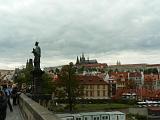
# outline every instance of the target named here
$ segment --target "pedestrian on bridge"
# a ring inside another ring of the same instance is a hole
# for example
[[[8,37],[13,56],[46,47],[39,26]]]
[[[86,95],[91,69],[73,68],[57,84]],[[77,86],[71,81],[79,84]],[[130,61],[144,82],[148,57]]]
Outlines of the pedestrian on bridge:
[[[14,86],[12,90],[12,95],[13,101],[13,105],[17,105],[17,94],[18,90],[17,86]]]
[[[13,112],[13,109],[10,101],[12,89],[10,85],[9,84],[7,88],[7,85],[4,85],[3,88],[4,91],[7,99],[7,102],[11,112]]]
[[[7,110],[6,112],[7,108],[7,99],[3,91],[0,91],[0,120],[5,120],[6,118],[6,114]]]

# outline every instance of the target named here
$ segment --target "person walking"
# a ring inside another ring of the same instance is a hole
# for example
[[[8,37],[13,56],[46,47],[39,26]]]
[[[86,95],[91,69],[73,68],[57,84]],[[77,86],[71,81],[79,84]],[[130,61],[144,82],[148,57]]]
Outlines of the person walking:
[[[1,89],[0,94],[0,120],[5,120],[6,119],[7,105],[7,98],[6,98],[4,93]]]
[[[15,85],[12,90],[12,95],[13,101],[13,105],[17,105],[17,93],[18,89]]]
[[[11,112],[13,112],[13,109],[10,101],[11,95],[11,88],[9,84],[8,89],[6,84],[5,86],[4,84],[4,88],[3,89],[5,93],[7,100],[8,105]]]

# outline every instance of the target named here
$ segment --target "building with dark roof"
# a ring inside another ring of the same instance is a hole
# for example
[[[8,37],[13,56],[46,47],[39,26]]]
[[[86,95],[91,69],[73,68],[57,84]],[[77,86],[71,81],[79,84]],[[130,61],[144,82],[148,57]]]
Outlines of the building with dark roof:
[[[98,63],[96,59],[89,60],[89,59],[90,58],[86,59],[83,52],[82,55],[83,56],[78,57],[77,55],[77,58],[76,65],[87,64],[97,64]]]

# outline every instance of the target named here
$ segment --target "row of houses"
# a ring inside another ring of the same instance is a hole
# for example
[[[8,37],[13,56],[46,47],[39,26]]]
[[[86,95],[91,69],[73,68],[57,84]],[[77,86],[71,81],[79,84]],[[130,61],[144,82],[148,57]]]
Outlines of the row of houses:
[[[115,98],[119,99],[120,98],[124,95],[129,94],[134,94],[138,95],[136,97],[137,99],[141,99],[143,98],[145,99],[150,97],[155,98],[153,97],[160,98],[160,75],[158,74],[145,74],[142,72],[113,72],[109,74],[103,73],[99,73],[95,75],[86,74],[84,75],[80,74],[78,75],[77,73],[77,78],[84,89],[83,90],[84,95],[83,96],[84,99],[106,99]],[[57,79],[57,75],[53,74],[52,75],[54,80]],[[152,95],[151,93],[152,91]]]
[[[119,62],[117,62],[117,65],[108,65],[105,63],[98,63],[96,59],[94,63],[93,60],[87,59],[83,56],[85,55],[83,53],[82,56],[78,57],[75,65],[77,77],[79,79],[80,83],[84,88],[83,91],[84,95],[83,98],[88,99],[101,99],[116,98],[120,98],[124,95],[136,95],[139,100],[139,98],[143,99],[141,98],[155,97],[153,96],[159,97],[160,81],[160,73],[159,75],[160,68],[160,64],[123,64],[123,65]],[[45,71],[47,71],[51,74],[53,75],[53,79],[57,78],[55,71],[57,67],[51,69],[51,66],[50,68],[46,68]],[[156,72],[145,72],[147,71],[144,71],[149,69],[156,69]],[[60,70],[63,66],[59,66],[58,69]],[[153,93],[151,97],[151,92],[153,92]]]
[[[157,72],[160,72],[160,64],[117,64],[115,65],[108,65],[105,69],[105,71],[109,71],[110,70],[122,72],[127,71],[133,72],[137,71],[138,72],[143,71],[147,69],[151,69],[155,68],[159,71]]]

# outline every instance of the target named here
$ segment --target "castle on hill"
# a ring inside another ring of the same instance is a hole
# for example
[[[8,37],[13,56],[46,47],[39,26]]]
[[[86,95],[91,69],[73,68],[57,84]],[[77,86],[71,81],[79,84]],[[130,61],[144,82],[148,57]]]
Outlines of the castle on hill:
[[[87,60],[84,56],[84,53],[82,53],[82,56],[78,57],[77,55],[76,65],[87,64],[97,64],[98,63],[96,59],[90,60],[89,61],[89,56]]]

